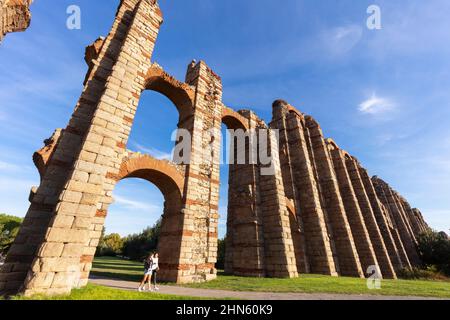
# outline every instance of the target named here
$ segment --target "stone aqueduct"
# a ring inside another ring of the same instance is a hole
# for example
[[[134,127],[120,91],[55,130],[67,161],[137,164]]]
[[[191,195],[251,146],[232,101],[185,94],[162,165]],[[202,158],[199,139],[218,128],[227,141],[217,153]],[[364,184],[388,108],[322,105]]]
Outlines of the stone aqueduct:
[[[363,277],[368,267],[378,265],[384,278],[396,278],[396,271],[420,263],[415,243],[417,235],[428,228],[420,212],[411,208],[407,201],[378,177],[371,178],[355,157],[340,149],[332,139],[325,139],[317,122],[282,100],[273,103],[273,120],[268,125],[250,110],[234,111],[222,104],[222,80],[203,62],[188,65],[185,82],[178,81],[150,60],[163,17],[155,0],[121,0],[111,32],[107,37],[99,39],[86,49],[86,60],[89,67],[83,91],[67,127],[56,132],[33,157],[41,176],[40,187],[31,189],[29,210],[0,274],[0,291],[7,294],[64,293],[86,285],[115,185],[120,180],[132,177],[144,179],[156,185],[165,197],[162,231],[160,236],[161,276],[166,280],[181,283],[212,280],[216,277],[215,264],[217,260],[220,139],[213,139],[203,133],[211,128],[219,130],[223,122],[231,129],[279,129],[280,137],[278,143],[270,139],[269,153],[274,159],[275,175],[261,175],[262,163],[230,165],[226,255],[226,272],[244,276],[277,277],[295,277],[302,273]],[[193,138],[190,164],[178,165],[126,150],[127,142],[141,94],[145,90],[154,90],[168,97],[179,110],[178,128],[189,130]],[[210,162],[198,161],[200,150],[213,145]]]

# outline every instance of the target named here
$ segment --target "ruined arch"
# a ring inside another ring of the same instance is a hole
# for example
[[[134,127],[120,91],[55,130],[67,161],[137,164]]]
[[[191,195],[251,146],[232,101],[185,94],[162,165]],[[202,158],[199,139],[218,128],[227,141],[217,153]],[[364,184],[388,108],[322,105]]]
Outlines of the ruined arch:
[[[195,91],[187,84],[179,81],[167,73],[158,65],[154,62],[145,75],[145,90],[150,90],[158,92],[167,97],[175,105],[179,112],[180,116],[180,122],[193,114],[193,110],[195,95]]]
[[[181,211],[183,204],[184,169],[169,162],[170,161],[154,159],[152,156],[129,152],[122,163],[117,179],[119,181],[131,178],[136,178],[145,180],[153,184],[160,190],[164,197],[164,209],[162,216],[161,232],[159,237],[158,250],[160,257],[161,272],[159,274],[159,279],[167,281],[176,281],[177,277],[173,270],[177,263],[180,255],[183,232],[183,215]]]
[[[149,155],[145,155],[130,153],[130,155],[123,160],[117,179],[118,181],[129,178],[140,178],[148,181],[156,185],[161,192],[165,195],[170,195],[175,200],[181,200],[184,186],[184,178],[182,174],[182,168],[178,168],[173,163],[172,165],[169,161],[159,160]]]
[[[237,112],[227,107],[223,107],[222,114],[222,123],[226,125],[229,129],[238,130],[236,129],[248,130],[249,128],[248,121],[249,120]]]

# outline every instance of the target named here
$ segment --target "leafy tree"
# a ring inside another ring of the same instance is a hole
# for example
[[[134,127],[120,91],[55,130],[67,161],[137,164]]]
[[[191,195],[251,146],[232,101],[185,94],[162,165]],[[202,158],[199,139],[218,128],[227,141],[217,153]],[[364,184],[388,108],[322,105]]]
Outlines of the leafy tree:
[[[110,234],[105,236],[103,231],[102,237],[98,247],[97,255],[100,256],[116,256],[122,254],[124,244],[124,240],[120,235],[116,233]]]
[[[13,242],[19,231],[19,229],[22,223],[23,219],[14,216],[10,216],[5,214],[0,214],[0,254],[5,255],[11,246]]]
[[[161,228],[161,219],[156,222],[156,223],[153,227],[149,227],[144,230],[139,234],[131,235],[125,238],[124,243],[123,251],[123,255],[131,259],[132,260],[141,261],[147,257],[149,253],[157,250],[158,243],[158,239],[160,234]]]
[[[418,247],[421,258],[423,263],[428,267],[434,266],[440,271],[450,276],[450,240],[447,235],[443,232],[439,233],[434,231],[429,231],[418,236]]]
[[[217,259],[216,268],[220,270],[224,270],[225,266],[225,245],[226,239],[219,239],[218,242],[218,254]]]

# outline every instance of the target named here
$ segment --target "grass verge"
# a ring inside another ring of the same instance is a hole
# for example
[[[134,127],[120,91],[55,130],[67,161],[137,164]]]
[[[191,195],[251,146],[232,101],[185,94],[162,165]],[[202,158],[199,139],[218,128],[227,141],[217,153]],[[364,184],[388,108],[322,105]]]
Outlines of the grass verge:
[[[13,300],[117,300],[115,301],[122,300],[209,300],[207,299],[201,299],[193,297],[169,295],[164,294],[130,291],[109,288],[92,284],[89,284],[88,286],[82,289],[74,289],[70,295],[65,295],[49,297],[42,295],[38,295],[30,297],[26,297],[18,296],[13,298]]]
[[[219,274],[217,279],[210,282],[204,283],[185,285],[187,287],[195,288],[229,290],[234,291],[269,292],[292,293],[322,293],[378,295],[409,296],[429,297],[450,298],[450,281],[415,280],[382,280],[381,286],[381,290],[370,290],[367,286],[367,280],[363,279],[344,277],[333,277],[318,275],[302,275],[298,278],[290,279],[258,278],[253,278],[230,276]],[[96,258],[93,265],[92,275],[116,279],[139,282],[142,278],[143,268],[141,263],[117,258],[104,257],[100,258]]]

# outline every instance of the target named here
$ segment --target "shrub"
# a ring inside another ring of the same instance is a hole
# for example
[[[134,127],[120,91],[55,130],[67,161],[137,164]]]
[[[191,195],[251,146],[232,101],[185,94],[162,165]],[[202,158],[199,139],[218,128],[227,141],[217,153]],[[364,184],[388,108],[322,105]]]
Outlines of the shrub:
[[[422,261],[425,267],[429,268],[434,266],[438,271],[450,276],[450,240],[446,234],[442,232],[440,233],[431,231],[420,234],[418,238],[418,250]]]
[[[14,240],[18,233],[23,220],[24,219],[20,218],[3,214],[0,214],[0,255],[6,255]]]
[[[448,278],[442,273],[438,271],[436,267],[431,267],[424,269],[423,269],[415,267],[413,268],[405,268],[397,272],[399,278],[409,280],[448,280]]]

